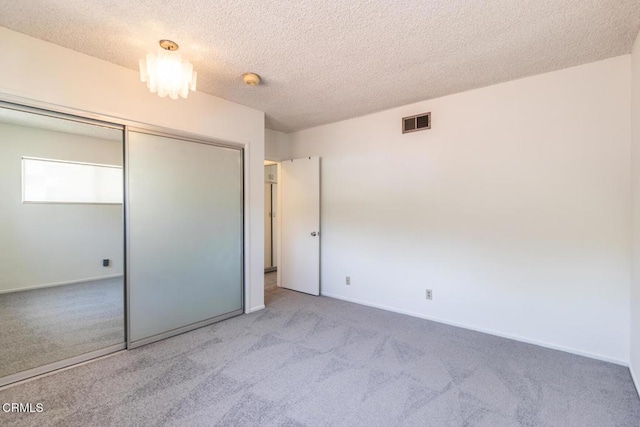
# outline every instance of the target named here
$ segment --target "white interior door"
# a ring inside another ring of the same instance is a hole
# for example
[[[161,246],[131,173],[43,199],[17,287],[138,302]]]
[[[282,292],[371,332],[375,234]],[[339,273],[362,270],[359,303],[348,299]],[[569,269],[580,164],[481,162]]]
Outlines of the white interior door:
[[[290,289],[314,295],[319,295],[320,286],[320,157],[311,157],[285,161],[281,162],[281,174],[279,178],[281,205],[280,210],[281,244],[281,256],[279,260],[280,286]]]
[[[277,249],[278,245],[278,217],[277,213],[278,199],[278,185],[275,183],[271,185],[271,204],[272,220],[271,224],[272,230],[271,234],[272,246],[272,267],[278,267],[278,253]]]

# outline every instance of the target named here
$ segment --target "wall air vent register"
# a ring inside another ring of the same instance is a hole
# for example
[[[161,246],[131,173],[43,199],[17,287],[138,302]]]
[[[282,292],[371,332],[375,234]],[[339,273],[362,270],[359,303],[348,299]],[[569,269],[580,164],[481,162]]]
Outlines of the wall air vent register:
[[[402,134],[407,133],[414,132],[431,128],[431,114],[432,113],[428,112],[417,115],[402,118]]]

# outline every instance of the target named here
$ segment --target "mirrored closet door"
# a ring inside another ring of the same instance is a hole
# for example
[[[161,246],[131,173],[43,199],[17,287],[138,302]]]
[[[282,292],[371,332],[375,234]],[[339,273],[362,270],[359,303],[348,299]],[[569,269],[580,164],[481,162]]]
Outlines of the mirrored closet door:
[[[4,384],[114,351],[125,347],[123,180],[123,127],[79,118],[0,104],[0,326],[0,385]]]
[[[155,341],[242,313],[243,309],[243,155],[242,149],[168,135],[129,129],[127,145],[128,190],[128,270],[130,322],[129,327],[129,348]]]

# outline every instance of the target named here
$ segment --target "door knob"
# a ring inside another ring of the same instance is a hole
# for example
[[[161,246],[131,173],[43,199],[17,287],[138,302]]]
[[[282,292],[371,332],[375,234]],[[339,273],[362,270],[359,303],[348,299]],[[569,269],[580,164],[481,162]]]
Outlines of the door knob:
[[[314,230],[314,232],[311,232],[311,236],[313,237],[317,236],[317,234]]]

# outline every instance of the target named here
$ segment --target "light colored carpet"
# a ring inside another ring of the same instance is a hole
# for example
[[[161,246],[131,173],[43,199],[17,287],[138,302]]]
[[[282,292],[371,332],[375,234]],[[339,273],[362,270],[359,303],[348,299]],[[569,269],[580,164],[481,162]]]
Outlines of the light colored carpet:
[[[625,367],[324,297],[314,297],[283,289],[267,290],[267,309],[233,319],[1,391],[0,402],[43,402],[45,410],[39,414],[0,414],[1,425],[66,426],[147,426],[151,425],[210,426],[522,426],[637,427],[640,416],[640,401]]]
[[[96,350],[124,342],[124,303],[122,278],[108,279],[4,294],[0,294],[0,377]]]

